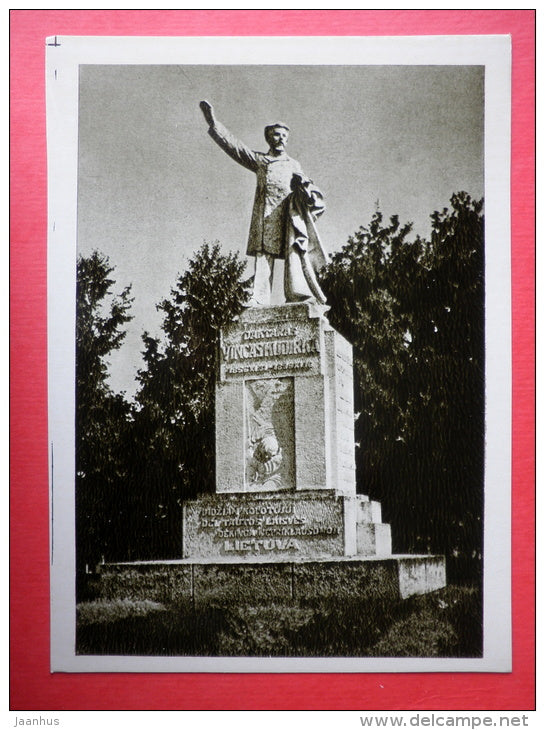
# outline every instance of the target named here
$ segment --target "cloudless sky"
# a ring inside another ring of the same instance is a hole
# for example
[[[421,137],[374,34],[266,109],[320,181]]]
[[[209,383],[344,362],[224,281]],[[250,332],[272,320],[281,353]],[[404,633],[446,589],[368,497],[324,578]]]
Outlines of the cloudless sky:
[[[135,300],[124,346],[111,357],[111,386],[134,395],[136,370],[141,367],[142,331],[159,335],[161,318],[154,306],[168,294],[194,251],[204,241],[220,241],[223,250],[245,252],[255,186],[255,175],[235,163],[211,139],[198,104],[202,98],[213,104],[218,118],[252,149],[266,151],[263,126],[280,119],[292,129],[287,149],[326,196],[326,211],[318,223],[325,250],[337,251],[360,226],[368,223],[377,205],[386,217],[397,213],[402,223],[412,220],[415,234],[430,236],[429,214],[448,205],[452,193],[464,190],[477,199],[483,196],[484,72],[480,66],[119,66],[80,66],[78,210],[78,253],[87,255],[96,249],[107,255],[115,268],[116,292],[131,282]],[[248,276],[254,270],[248,258]]]

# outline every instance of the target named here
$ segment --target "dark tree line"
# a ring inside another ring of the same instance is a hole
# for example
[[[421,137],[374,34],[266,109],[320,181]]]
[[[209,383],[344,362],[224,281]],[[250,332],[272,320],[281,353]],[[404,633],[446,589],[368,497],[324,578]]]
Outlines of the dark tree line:
[[[182,500],[215,490],[214,398],[216,359],[216,344],[220,330],[238,314],[247,296],[245,285],[239,281],[246,265],[235,254],[222,255],[219,244],[212,245],[204,244],[195,256],[170,293],[157,307],[163,313],[162,342],[144,332],[144,366],[137,375],[139,385],[129,438],[131,501],[133,519],[129,545],[131,555],[151,557],[179,557],[181,553]]]
[[[446,553],[451,568],[461,574],[478,566],[482,548],[484,444],[484,223],[481,204],[462,193],[451,197],[451,208],[433,214],[430,242],[418,237],[410,239],[411,225],[401,225],[395,215],[386,223],[378,211],[367,227],[361,228],[335,256],[323,275],[323,286],[331,305],[330,322],[353,344],[354,352],[356,457],[358,490],[382,502],[384,521],[391,522],[394,551]]]
[[[115,282],[110,276],[114,271],[104,256],[95,251],[89,258],[80,257],[77,264],[76,371],[76,540],[78,563],[91,564],[114,551],[126,512],[125,501],[120,495],[127,489],[128,471],[125,455],[127,427],[131,419],[131,407],[122,395],[113,392],[107,382],[108,374],[106,360],[109,354],[120,347],[125,336],[123,325],[130,320],[130,287],[123,290],[119,296],[114,296],[111,291]]]
[[[77,372],[76,392],[77,408],[76,547],[79,569],[94,565],[104,557],[108,560],[139,559],[180,557],[181,551],[181,525],[183,500],[214,489],[214,394],[216,343],[220,329],[239,313],[248,295],[245,284],[240,281],[245,265],[236,254],[223,255],[218,244],[204,244],[166,298],[156,306],[163,316],[161,341],[145,332],[142,337],[144,366],[137,374],[138,386],[134,404],[127,402],[123,395],[112,392],[107,383],[107,356],[121,345],[124,335],[119,327],[131,317],[127,314],[130,302],[128,289],[116,298],[111,292],[115,282],[109,277],[112,270],[107,258],[97,252],[78,261],[76,364]]]
[[[452,568],[460,574],[478,569],[482,536],[484,431],[484,253],[482,204],[461,192],[451,198],[451,208],[433,214],[430,240],[411,236],[411,225],[401,225],[396,216],[385,222],[378,211],[333,258],[320,277],[331,308],[328,315],[333,326],[354,345],[356,459],[358,490],[383,503],[383,519],[391,523],[395,552],[436,552],[446,554]],[[214,391],[217,339],[220,328],[238,314],[248,293],[240,279],[245,265],[236,254],[222,255],[219,245],[204,244],[158,308],[163,315],[161,340],[143,333],[144,366],[138,373],[138,390],[133,404],[107,386],[106,355],[122,344],[124,323],[129,320],[130,290],[112,297],[112,270],[107,259],[97,253],[78,261],[77,372],[77,469],[76,492],[78,565],[92,564],[104,557],[110,560],[180,557],[181,551],[181,513],[183,500],[214,490]]]

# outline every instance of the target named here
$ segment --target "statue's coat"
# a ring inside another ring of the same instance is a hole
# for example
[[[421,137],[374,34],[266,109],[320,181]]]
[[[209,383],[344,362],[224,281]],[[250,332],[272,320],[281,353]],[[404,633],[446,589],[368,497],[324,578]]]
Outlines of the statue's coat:
[[[259,253],[266,253],[278,258],[284,258],[286,254],[285,245],[285,224],[287,199],[291,192],[290,184],[294,173],[302,173],[299,163],[284,152],[277,156],[265,153],[253,151],[237,139],[221,124],[221,123],[217,122],[209,130],[210,135],[219,146],[237,162],[256,174],[257,183],[247,248],[247,255],[254,256]]]

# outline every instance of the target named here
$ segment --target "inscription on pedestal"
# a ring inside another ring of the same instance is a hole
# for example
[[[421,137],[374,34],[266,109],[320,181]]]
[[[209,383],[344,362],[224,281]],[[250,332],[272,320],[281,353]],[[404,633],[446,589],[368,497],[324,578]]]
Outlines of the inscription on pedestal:
[[[219,556],[243,558],[268,557],[275,559],[282,557],[312,556],[317,554],[343,555],[343,508],[340,500],[303,497],[297,499],[275,495],[264,497],[252,495],[251,499],[226,498],[222,500],[205,500],[187,503],[185,509],[184,557],[198,556],[202,557]]]
[[[282,322],[277,315],[270,321],[237,323],[228,327],[222,332],[220,346],[220,381],[257,376],[261,374],[276,375],[315,375],[321,373],[320,350],[320,327],[317,319],[292,319],[288,322]]]

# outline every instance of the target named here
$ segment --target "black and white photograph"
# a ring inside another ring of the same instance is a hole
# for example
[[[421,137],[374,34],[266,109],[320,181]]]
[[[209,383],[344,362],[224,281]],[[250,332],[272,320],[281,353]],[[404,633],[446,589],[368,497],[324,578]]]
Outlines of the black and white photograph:
[[[49,258],[49,368],[52,577],[52,669],[60,671],[510,671],[509,524],[510,351],[509,346],[509,44],[506,37],[473,38],[351,39],[67,39],[48,51]]]

